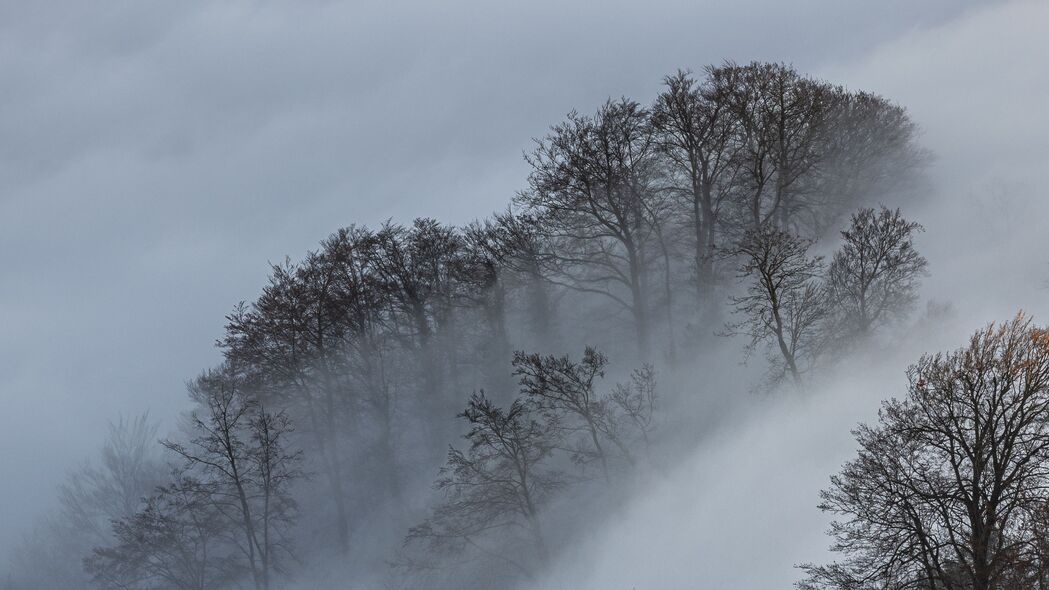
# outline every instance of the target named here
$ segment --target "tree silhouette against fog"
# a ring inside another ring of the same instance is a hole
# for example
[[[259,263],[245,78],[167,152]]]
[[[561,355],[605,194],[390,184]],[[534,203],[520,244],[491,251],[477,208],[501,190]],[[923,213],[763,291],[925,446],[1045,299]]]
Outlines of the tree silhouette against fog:
[[[924,356],[908,370],[909,388],[904,399],[885,402],[875,425],[862,425],[854,431],[861,449],[822,494],[821,508],[837,517],[831,528],[835,549],[844,559],[828,566],[804,565],[809,578],[799,587],[813,589],[921,588],[951,590],[998,590],[1046,587],[1045,513],[1049,500],[1049,333],[1022,314],[1001,325],[991,325],[974,333],[967,346],[951,353]]]
[[[635,438],[647,439],[656,402],[654,375],[650,367],[646,366],[635,372],[629,385],[619,385],[607,394],[598,390],[599,382],[604,376],[609,359],[592,347],[587,347],[580,361],[573,361],[567,356],[560,357],[517,353],[513,362],[515,375],[519,376],[522,393],[535,403],[559,429],[566,440],[577,434],[584,435],[571,449],[572,459],[578,463],[599,462],[606,480],[610,478],[609,461],[618,458],[632,466],[636,461],[636,449],[631,448]]]
[[[406,543],[420,542],[436,553],[458,553],[471,548],[510,567],[518,574],[533,577],[539,565],[545,564],[550,555],[540,520],[540,509],[556,490],[566,485],[562,475],[545,465],[557,444],[556,431],[549,422],[540,421],[528,403],[518,398],[505,409],[498,407],[481,392],[471,397],[466,408],[460,415],[471,427],[465,437],[470,442],[465,452],[454,447],[449,450],[447,462],[434,486],[442,495],[442,499],[434,506],[432,516],[410,530]]]
[[[729,332],[749,338],[748,348],[767,347],[773,381],[788,375],[798,384],[803,373],[811,369],[819,356],[822,347],[821,326],[826,314],[826,295],[821,279],[823,267],[822,260],[807,253],[811,243],[766,223],[761,228],[748,232],[734,253],[740,258],[739,276],[745,285],[745,292],[732,298],[733,309],[740,319],[728,326]]]
[[[140,511],[112,522],[115,543],[94,550],[91,556],[85,559],[85,567],[98,587],[108,590],[150,589],[197,590],[232,587],[246,572],[240,551],[228,542],[229,535],[233,533],[223,508],[215,503],[208,487],[195,479],[179,474],[171,484],[159,488]]]
[[[849,228],[841,232],[843,243],[829,266],[827,283],[837,322],[835,328],[840,335],[866,336],[879,327],[902,317],[911,310],[918,297],[919,279],[926,273],[927,261],[914,247],[913,236],[923,230],[922,226],[904,219],[899,210],[891,210],[883,207],[878,211],[867,207],[852,216]]]
[[[733,185],[738,167],[736,132],[738,127],[731,111],[731,71],[723,68],[707,68],[707,80],[697,81],[689,73],[681,71],[664,79],[665,90],[657,97],[652,116],[659,149],[667,159],[670,186],[687,204],[694,254],[694,269],[698,299],[702,304],[710,304],[705,299],[713,286],[719,218],[723,203]]]
[[[655,185],[656,175],[655,143],[647,109],[635,102],[624,99],[606,102],[593,117],[571,113],[567,121],[554,127],[526,159],[533,169],[529,177],[530,188],[519,196],[518,201],[536,214],[542,233],[554,243],[546,256],[548,279],[562,286],[579,292],[596,294],[613,302],[630,313],[634,326],[637,348],[645,355],[650,344],[651,284],[654,259],[658,248],[656,227],[665,222],[665,198]]]
[[[829,85],[800,75],[792,68],[781,64],[753,63],[743,66],[726,64],[724,76],[732,79],[731,107],[738,124],[741,206],[737,212],[737,223],[753,231],[770,223],[785,231],[818,230],[820,218],[826,214],[824,195],[815,190],[820,164],[826,155],[827,139],[832,132],[828,121],[832,106],[833,91]]]
[[[291,553],[289,530],[296,517],[297,506],[290,494],[290,485],[301,476],[298,466],[301,453],[288,448],[291,426],[286,414],[268,412],[240,388],[237,377],[230,367],[201,375],[191,390],[204,410],[200,413],[194,412],[190,418],[191,439],[187,442],[163,441],[166,447],[184,459],[187,472],[197,474],[200,487],[236,533],[231,537],[243,555],[257,590],[269,590],[274,574],[283,572],[282,560]]]
[[[896,214],[864,209],[915,187],[927,157],[915,143],[916,128],[903,109],[874,94],[852,91],[803,75],[783,64],[724,64],[668,76],[653,105],[610,99],[589,115],[572,112],[537,142],[526,158],[530,173],[512,208],[458,227],[430,218],[338,229],[299,259],[273,264],[261,294],[234,307],[219,343],[223,361],[190,388],[195,413],[185,438],[168,442],[179,462],[174,478],[158,490],[141,490],[130,467],[124,487],[84,473],[75,476],[48,532],[25,548],[38,587],[73,587],[84,579],[52,564],[79,564],[92,543],[91,573],[99,583],[126,588],[266,588],[292,563],[286,550],[295,539],[313,559],[374,571],[425,509],[432,516],[410,531],[410,558],[434,567],[404,581],[407,587],[485,588],[500,584],[511,570],[527,576],[625,498],[627,474],[644,475],[647,460],[668,450],[662,415],[656,389],[656,367],[686,366],[708,350],[723,307],[739,312],[729,330],[768,352],[774,376],[801,380],[831,344],[838,348],[907,314],[926,263],[910,244],[918,227]],[[858,209],[828,276],[808,247]],[[460,432],[464,391],[502,392],[470,398],[465,413],[468,448],[440,453]],[[101,538],[85,544],[62,531],[101,530]],[[122,507],[105,513],[109,529],[96,505],[99,493]],[[434,498],[419,493],[443,465]],[[554,535],[539,525],[554,514],[564,517]],[[726,279],[735,267],[740,286]],[[438,570],[452,578],[425,578]],[[563,493],[568,480],[579,494]]]

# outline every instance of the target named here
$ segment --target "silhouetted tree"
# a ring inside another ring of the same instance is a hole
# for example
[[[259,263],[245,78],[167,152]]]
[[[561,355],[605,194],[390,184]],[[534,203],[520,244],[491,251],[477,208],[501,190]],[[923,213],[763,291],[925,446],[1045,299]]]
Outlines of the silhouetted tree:
[[[587,347],[580,362],[573,361],[567,356],[562,357],[517,353],[514,360],[515,375],[519,376],[522,393],[529,397],[562,432],[562,436],[569,440],[579,433],[583,435],[572,450],[573,459],[580,463],[599,461],[605,478],[609,478],[609,460],[619,458],[631,465],[636,461],[629,430],[636,429],[641,438],[647,438],[655,405],[654,374],[648,366],[633,375],[634,380],[630,386],[620,385],[611,392],[603,393],[598,390],[598,382],[604,377],[608,359],[592,347]]]
[[[951,590],[994,590],[1036,587],[1030,578],[1018,586],[1004,584],[1021,574],[1043,576],[1048,564],[1041,561],[1044,532],[1036,525],[1049,499],[1049,333],[1021,314],[1011,321],[979,330],[966,347],[949,354],[926,355],[908,370],[910,385],[906,398],[885,403],[874,426],[862,425],[854,431],[860,447],[858,458],[848,462],[823,493],[820,508],[839,517],[831,527],[835,551],[844,554],[844,561],[826,566],[803,566],[810,576],[801,588],[871,589],[876,588],[921,588]]]
[[[556,313],[550,290],[551,286],[544,275],[545,261],[550,255],[551,245],[542,234],[539,220],[533,216],[514,212],[509,210],[495,215],[488,230],[498,253],[498,259],[502,267],[515,275],[526,302],[524,306],[526,322],[536,341],[548,344],[555,339],[554,322]]]
[[[836,319],[835,330],[840,334],[865,336],[882,325],[906,315],[912,308],[916,300],[920,277],[926,274],[927,260],[914,249],[913,235],[923,229],[919,224],[905,220],[898,209],[892,210],[883,207],[878,211],[867,207],[852,216],[849,228],[841,232],[844,243],[835,255],[829,267],[827,284]]]
[[[793,68],[780,64],[754,62],[744,66],[726,64],[719,74],[733,83],[732,108],[739,130],[739,192],[732,211],[736,223],[744,229],[756,230],[770,223],[779,229],[797,233],[803,228],[818,227],[824,212],[824,195],[817,191],[815,180],[819,166],[826,154],[826,140],[830,131],[827,119],[834,94],[828,84],[801,76]]]
[[[467,451],[450,448],[447,463],[434,487],[444,495],[428,520],[410,530],[405,544],[423,543],[434,553],[459,553],[469,548],[479,551],[487,557],[501,561],[521,575],[531,577],[548,558],[548,548],[540,520],[540,508],[565,482],[559,473],[548,468],[545,464],[556,446],[555,431],[551,424],[538,420],[526,401],[516,400],[505,410],[494,405],[483,393],[472,395],[461,417],[469,423],[470,429],[464,437],[470,442]]]
[[[746,285],[746,293],[731,298],[735,311],[742,319],[728,326],[730,334],[739,334],[748,337],[750,350],[764,344],[769,350],[768,359],[774,369],[771,376],[775,381],[787,374],[796,382],[815,362],[821,350],[820,324],[826,315],[826,296],[819,278],[822,272],[822,259],[807,255],[810,242],[767,224],[747,233],[734,253],[740,258],[739,277]]]
[[[115,544],[95,549],[93,555],[85,560],[85,567],[96,585],[107,590],[207,590],[233,587],[239,578],[246,573],[239,550],[228,541],[232,531],[222,505],[215,503],[211,486],[179,473],[172,484],[159,488],[156,494],[149,498],[141,511],[112,522]]]
[[[656,388],[657,383],[654,369],[652,365],[645,365],[631,372],[630,382],[617,384],[610,395],[612,401],[618,408],[622,415],[618,419],[639,435],[647,452],[651,443],[651,438],[657,426],[657,412],[659,396]]]
[[[519,195],[518,201],[538,218],[540,231],[553,242],[545,259],[547,279],[579,292],[598,294],[630,313],[634,324],[638,349],[645,355],[649,346],[652,265],[659,248],[656,227],[664,223],[667,212],[663,197],[655,185],[656,171],[655,147],[648,112],[635,102],[624,99],[606,102],[592,118],[572,112],[566,122],[554,127],[526,159],[533,169],[529,177],[530,190]]]
[[[739,128],[731,110],[731,69],[706,68],[706,80],[697,81],[688,72],[680,71],[664,79],[665,90],[658,96],[652,111],[652,120],[660,151],[667,160],[670,185],[687,205],[694,250],[694,270],[699,301],[703,303],[712,286],[719,218],[722,203],[731,187],[738,166],[736,134]]]
[[[258,590],[270,589],[273,574],[282,572],[282,558],[290,553],[288,531],[295,519],[296,505],[290,494],[290,484],[302,474],[297,468],[302,454],[287,447],[287,438],[291,431],[291,424],[283,413],[270,413],[238,387],[237,377],[228,366],[205,374],[192,385],[191,392],[202,408],[190,416],[191,439],[186,443],[164,441],[164,445],[185,460],[187,470],[198,472],[201,487],[237,532],[237,543],[246,558],[247,567]]]

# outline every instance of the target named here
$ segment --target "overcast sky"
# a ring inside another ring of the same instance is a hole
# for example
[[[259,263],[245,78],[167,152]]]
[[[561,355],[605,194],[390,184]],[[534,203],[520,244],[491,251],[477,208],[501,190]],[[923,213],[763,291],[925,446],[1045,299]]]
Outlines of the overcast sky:
[[[149,409],[164,420],[185,406],[184,382],[219,358],[211,343],[222,334],[223,317],[238,300],[254,298],[266,278],[268,261],[297,258],[338,226],[431,216],[459,223],[504,207],[527,175],[520,152],[572,108],[590,112],[609,95],[651,99],[663,74],[729,59],[792,61],[799,69],[899,99],[941,144],[933,147],[955,165],[969,156],[955,152],[947,116],[971,117],[971,105],[936,95],[937,79],[906,52],[942,52],[934,63],[963,68],[936,39],[973,21],[978,40],[981,18],[1013,18],[999,6],[951,0],[885,0],[874,2],[746,0],[719,4],[683,0],[579,2],[408,1],[336,2],[0,1],[0,435],[0,552],[42,509],[65,472],[94,453],[110,418]],[[1038,22],[999,23],[996,35],[1016,28],[1034,40]],[[1044,80],[1045,69],[1029,74]]]

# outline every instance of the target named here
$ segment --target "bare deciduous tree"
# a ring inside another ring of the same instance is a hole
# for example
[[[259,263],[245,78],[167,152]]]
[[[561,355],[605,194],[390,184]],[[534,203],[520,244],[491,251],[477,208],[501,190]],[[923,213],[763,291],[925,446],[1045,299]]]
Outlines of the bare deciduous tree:
[[[922,225],[905,220],[899,211],[882,207],[879,211],[869,208],[862,209],[852,216],[849,228],[841,232],[844,243],[835,255],[829,267],[827,285],[836,320],[835,330],[840,334],[865,336],[881,326],[908,313],[916,301],[920,277],[926,274],[927,260],[916,251],[913,242],[914,234],[923,230]]]
[[[774,381],[788,374],[796,383],[812,367],[821,350],[822,342],[819,328],[826,312],[824,289],[819,279],[822,269],[822,259],[808,256],[810,242],[767,224],[747,234],[734,253],[742,259],[738,277],[746,283],[746,293],[732,298],[732,303],[741,320],[728,326],[729,334],[740,334],[749,338],[749,350],[763,344],[770,348],[768,358],[773,368],[772,377]]]
[[[473,395],[461,416],[469,423],[470,429],[464,437],[470,442],[467,451],[450,448],[447,463],[434,487],[444,495],[428,520],[410,530],[405,544],[420,542],[436,553],[459,553],[469,548],[508,565],[519,574],[531,577],[548,558],[548,549],[540,521],[540,508],[564,482],[560,474],[547,468],[545,463],[555,448],[555,432],[549,423],[539,422],[526,401],[516,400],[505,410],[494,405],[483,393]]]
[[[112,545],[95,549],[93,554],[85,560],[85,568],[91,575],[95,584],[106,590],[151,590],[159,588],[178,590],[205,590],[232,586],[244,572],[243,561],[235,548],[228,543],[229,523],[220,506],[214,503],[209,486],[184,475],[176,475],[175,482],[159,489],[139,512],[114,521],[113,526],[115,541]]]
[[[142,500],[162,481],[164,467],[158,454],[162,450],[157,443],[157,425],[149,419],[148,413],[133,418],[119,417],[118,421],[109,425],[109,435],[101,451],[101,465],[89,465],[73,473],[60,487],[61,517],[73,529],[90,534],[94,543],[105,542],[109,537],[109,522],[133,514],[141,507]]]
[[[824,226],[837,223],[839,214],[888,198],[915,195],[915,190],[922,186],[921,175],[931,159],[929,153],[915,142],[919,130],[905,109],[875,94],[861,91],[848,91],[839,87],[833,90],[827,121],[829,130],[825,137],[824,156],[820,164],[817,189],[824,197],[826,211],[822,216]]]
[[[110,544],[114,539],[111,522],[133,516],[143,505],[144,500],[165,477],[167,468],[160,458],[161,448],[156,439],[157,425],[149,419],[148,413],[131,418],[122,416],[109,424],[109,432],[98,458],[71,473],[59,487],[59,509],[44,519],[30,535],[25,536],[14,552],[9,571],[11,582],[18,588],[64,588],[85,587],[88,583],[81,561],[97,546]]]
[[[548,279],[575,291],[597,294],[613,302],[632,315],[638,348],[645,354],[649,347],[651,300],[650,293],[651,265],[657,254],[659,243],[656,227],[664,222],[665,207],[660,202],[664,197],[654,187],[655,147],[648,112],[635,102],[624,99],[606,103],[593,118],[571,113],[567,122],[555,127],[527,159],[532,168],[529,180],[530,190],[520,195],[518,201],[535,214],[546,237],[555,242],[545,259]]]
[[[732,177],[737,167],[736,151],[738,144],[736,140],[737,125],[731,110],[731,69],[706,68],[707,79],[698,83],[689,73],[681,71],[664,79],[665,90],[658,96],[651,115],[660,151],[667,158],[671,185],[687,204],[694,249],[694,269],[699,300],[703,303],[713,284],[717,226],[722,202],[732,185]]]
[[[209,499],[229,521],[239,536],[237,543],[246,560],[247,567],[258,590],[269,590],[274,573],[282,573],[282,558],[290,554],[290,542],[287,533],[294,521],[296,506],[289,492],[290,483],[302,475],[298,469],[301,453],[289,449],[287,439],[292,427],[283,412],[270,413],[238,387],[236,374],[228,367],[204,374],[192,386],[192,393],[204,414],[194,412],[190,417],[191,439],[186,444],[165,440],[164,445],[185,460],[187,470],[198,472]]]
[[[635,463],[635,454],[631,447],[630,433],[624,431],[624,427],[629,426],[645,438],[651,423],[655,402],[654,377],[649,366],[634,374],[633,384],[617,386],[612,393],[601,393],[597,388],[599,380],[603,378],[608,359],[592,347],[587,347],[580,362],[573,361],[567,355],[562,357],[517,353],[513,364],[524,394],[534,401],[552,423],[556,423],[567,440],[578,434],[584,435],[572,450],[572,458],[579,463],[599,461],[606,480],[610,477],[609,460],[618,457],[629,464]]]
[[[659,400],[655,371],[652,365],[645,365],[632,372],[630,382],[617,384],[611,394],[611,400],[618,406],[622,413],[622,421],[628,422],[630,426],[641,438],[648,452],[651,441],[651,437],[657,426],[656,416]]]
[[[539,222],[534,216],[514,212],[509,210],[495,215],[490,228],[492,240],[497,247],[499,261],[503,268],[518,276],[518,282],[525,293],[526,304],[525,309],[527,322],[537,340],[549,344],[555,337],[554,330],[555,310],[549,285],[544,274],[545,260],[549,255],[550,246],[541,234]]]
[[[798,232],[803,228],[818,227],[826,196],[815,190],[818,167],[826,156],[827,120],[834,92],[828,84],[799,75],[796,70],[786,65],[756,62],[743,66],[728,64],[722,68],[728,71],[723,75],[733,81],[732,108],[739,130],[739,193],[734,201],[735,223],[753,231],[770,223],[782,230]]]
[[[991,325],[977,332],[966,347],[952,353],[926,356],[908,370],[910,385],[906,399],[885,402],[875,426],[862,425],[854,431],[860,446],[859,456],[845,465],[822,496],[821,508],[840,518],[832,524],[833,549],[845,556],[843,561],[825,566],[803,566],[810,576],[801,588],[856,589],[879,588],[965,590],[1002,590],[1006,588],[1040,588],[1049,564],[1043,562],[1045,532],[1038,524],[1049,501],[1049,333],[1021,314],[1001,326]]]

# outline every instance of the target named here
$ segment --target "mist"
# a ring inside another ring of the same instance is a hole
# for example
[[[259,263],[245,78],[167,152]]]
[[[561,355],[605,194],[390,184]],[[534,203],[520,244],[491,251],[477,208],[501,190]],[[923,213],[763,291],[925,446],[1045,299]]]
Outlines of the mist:
[[[354,224],[371,228],[427,216],[457,227],[506,208],[530,175],[521,154],[573,109],[590,114],[609,97],[627,96],[646,105],[660,92],[660,79],[676,70],[757,59],[791,64],[805,75],[880,95],[904,107],[921,131],[916,141],[933,154],[920,195],[886,194],[865,206],[895,206],[926,229],[915,240],[930,269],[910,319],[811,378],[804,388],[760,388],[764,366],[759,357],[743,363],[742,338],[715,337],[730,311],[704,330],[702,351],[674,370],[657,363],[661,396],[681,415],[663,419],[663,455],[586,514],[587,521],[553,534],[563,543],[534,580],[494,579],[488,588],[787,588],[803,577],[796,564],[829,561],[828,516],[818,511],[819,492],[857,449],[850,429],[874,418],[881,401],[907,393],[905,369],[923,354],[955,349],[985,323],[1008,320],[1022,309],[1045,323],[1049,265],[1041,175],[1049,166],[1049,122],[1038,116],[1049,97],[1049,55],[1040,47],[1049,9],[1037,2],[888,4],[863,9],[812,1],[789,7],[753,1],[732,9],[667,4],[643,9],[624,3],[596,15],[594,7],[498,9],[461,3],[442,8],[318,3],[294,7],[246,2],[214,7],[149,5],[85,9],[49,3],[0,7],[0,65],[11,89],[0,116],[2,292],[0,469],[7,475],[0,504],[0,555],[10,555],[53,509],[68,473],[97,458],[110,422],[147,411],[159,424],[158,438],[182,440],[193,401],[184,394],[186,381],[224,360],[214,344],[234,303],[256,299],[274,262],[299,261],[333,230]],[[358,538],[350,557],[326,549],[302,556],[277,587],[395,587],[387,572],[402,538],[431,509],[436,465],[410,454],[429,469],[405,470],[406,514],[379,502],[358,524],[372,542]],[[607,383],[622,381],[645,360],[632,351],[630,327],[605,329],[606,309],[588,297],[570,298],[579,332],[555,341],[525,338],[513,347],[578,357],[583,344],[598,344],[611,358]],[[443,444],[461,446],[462,426],[442,407]],[[309,507],[323,496],[314,472],[298,503]],[[590,490],[588,482],[551,506],[552,517]],[[326,517],[304,511],[296,536]],[[487,383],[463,383],[454,407]],[[837,246],[831,232],[814,246],[828,256]],[[513,387],[492,395],[508,403]],[[516,318],[510,328],[524,333],[528,325]],[[441,587],[457,587],[452,572]]]

